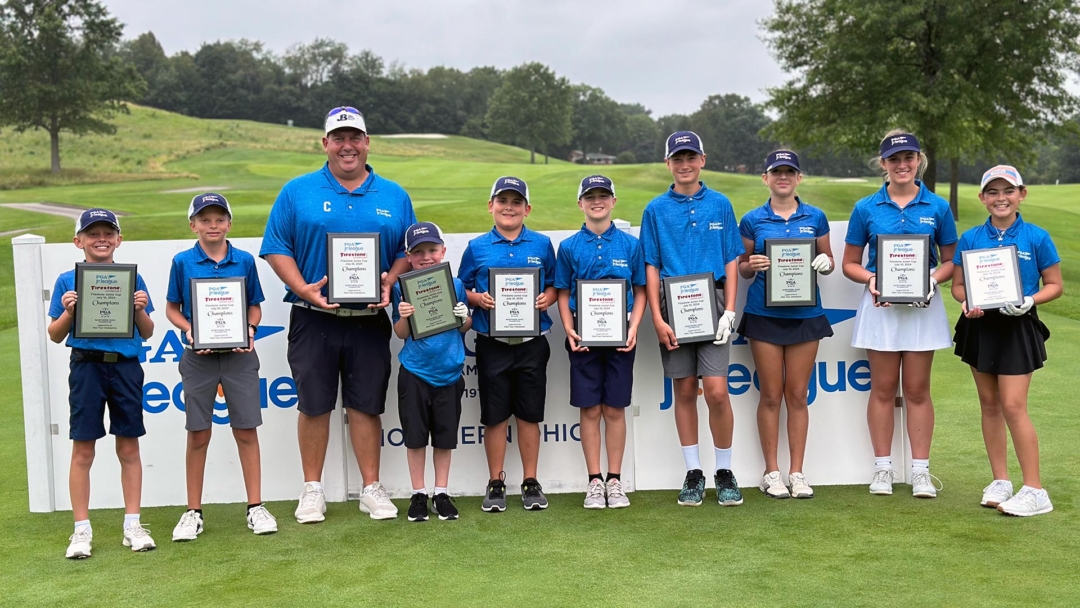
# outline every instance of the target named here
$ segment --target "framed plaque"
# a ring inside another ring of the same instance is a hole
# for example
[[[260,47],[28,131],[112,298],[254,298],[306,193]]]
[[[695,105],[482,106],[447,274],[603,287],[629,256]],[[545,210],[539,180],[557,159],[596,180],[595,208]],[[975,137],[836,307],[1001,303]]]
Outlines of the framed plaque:
[[[817,273],[810,267],[816,255],[816,238],[794,238],[792,239],[766,239],[764,243],[765,255],[770,259],[770,267],[765,273],[765,306],[770,307],[813,306],[817,304]]]
[[[716,305],[715,280],[712,272],[676,277],[669,277],[663,280],[663,285],[667,321],[674,331],[676,339],[680,344],[714,340],[717,331],[718,317]]]
[[[380,233],[326,233],[327,265],[327,303],[345,303],[376,304],[382,301]]]
[[[227,278],[190,278],[191,313],[193,350],[229,350],[249,347],[248,310],[245,277],[231,277]]]
[[[628,335],[627,304],[627,281],[620,279],[609,279],[591,280],[577,279],[576,284],[576,315],[575,330],[580,338],[579,346],[590,347],[625,347]]]
[[[907,303],[924,302],[929,289],[930,257],[930,244],[929,235],[900,234],[898,235],[879,235],[877,243],[877,263],[876,286],[881,295],[876,298],[879,303]]]
[[[75,274],[75,290],[78,295],[72,332],[74,338],[134,338],[134,296],[136,289],[137,265],[104,263],[76,263]]]
[[[403,300],[413,305],[416,311],[408,318],[412,339],[419,339],[461,327],[463,320],[453,314],[453,308],[458,303],[451,270],[448,263],[442,263],[434,266],[404,273],[399,276],[398,281]]]
[[[540,311],[536,307],[536,300],[541,291],[541,267],[521,267],[519,268],[489,268],[489,293],[495,301],[495,307],[489,311],[489,337],[532,337],[540,335]]]
[[[985,310],[1001,309],[1008,303],[1018,306],[1022,305],[1024,297],[1018,262],[1017,250],[1014,244],[1002,247],[972,250],[962,252],[962,262],[967,308],[971,310],[976,307]]]

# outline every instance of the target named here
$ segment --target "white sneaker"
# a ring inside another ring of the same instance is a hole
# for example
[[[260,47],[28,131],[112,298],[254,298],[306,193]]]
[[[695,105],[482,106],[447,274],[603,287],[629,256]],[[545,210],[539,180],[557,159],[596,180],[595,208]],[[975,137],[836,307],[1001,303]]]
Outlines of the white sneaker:
[[[773,471],[764,475],[758,489],[768,497],[780,499],[785,499],[790,497],[789,491],[783,482],[779,471]]]
[[[941,484],[940,480],[927,471],[918,471],[912,473],[912,496],[918,498],[935,498],[939,490],[943,489],[943,485]]]
[[[91,529],[85,526],[82,526],[75,530],[74,534],[69,537],[70,543],[66,551],[65,557],[68,559],[83,559],[91,557],[92,534]]]
[[[583,505],[585,509],[605,509],[607,505],[605,494],[605,485],[603,481],[599,479],[594,479],[588,483],[585,499]]]
[[[797,472],[789,475],[788,479],[790,490],[790,495],[798,499],[809,499],[814,497],[814,492],[812,488],[808,483],[802,472]]]
[[[142,552],[155,549],[156,545],[150,536],[148,530],[139,523],[133,525],[123,530],[123,546],[130,547],[133,552]]]
[[[377,481],[364,488],[359,500],[359,509],[361,512],[368,513],[372,519],[380,520],[397,518],[398,512],[398,508],[392,503],[380,482]]]
[[[624,508],[630,506],[630,502],[622,487],[620,479],[610,479],[606,482],[607,504],[608,508]]]
[[[246,517],[249,529],[253,530],[256,535],[270,534],[278,531],[276,520],[262,504],[249,510]]]
[[[991,484],[984,488],[982,498],[980,504],[984,507],[995,508],[1013,497],[1014,490],[1011,480],[994,480]]]
[[[897,475],[896,471],[885,469],[879,469],[874,472],[872,481],[869,487],[869,493],[877,495],[891,495],[894,481]]]
[[[321,488],[317,489],[313,484],[306,483],[303,491],[299,499],[299,503],[294,513],[297,522],[302,524],[307,523],[315,523],[325,521],[326,504],[324,492]]]
[[[174,528],[172,535],[172,541],[191,541],[196,540],[197,536],[203,532],[203,519],[201,514],[194,510],[188,510],[183,514],[178,523]]]
[[[998,505],[997,510],[1007,515],[1026,517],[1048,513],[1052,511],[1053,507],[1045,489],[1035,489],[1023,485],[1019,492],[1013,497]]]

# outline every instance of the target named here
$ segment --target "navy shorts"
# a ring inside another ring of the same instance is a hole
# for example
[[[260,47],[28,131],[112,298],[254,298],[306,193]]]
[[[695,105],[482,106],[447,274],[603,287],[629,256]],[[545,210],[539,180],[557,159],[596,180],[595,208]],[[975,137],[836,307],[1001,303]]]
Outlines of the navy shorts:
[[[384,412],[391,367],[390,347],[391,324],[384,309],[372,315],[346,317],[296,306],[292,306],[288,339],[288,360],[295,383],[298,397],[298,411],[309,416],[319,416],[334,411],[340,382],[343,406],[370,415],[380,415]]]
[[[590,347],[588,352],[572,352],[567,339],[565,347],[569,354],[570,368],[570,404],[575,407],[586,408],[602,404],[610,407],[625,408],[631,404],[634,365],[636,349],[628,352],[621,352],[613,347]]]
[[[441,387],[432,386],[402,366],[398,374],[398,409],[404,437],[404,445],[410,449],[419,449],[430,445],[439,449],[456,449],[460,421],[462,395],[465,388],[464,378],[460,376],[456,383]]]
[[[121,437],[137,438],[146,434],[143,419],[143,388],[144,372],[137,357],[110,362],[77,361],[77,353],[72,351],[69,378],[69,436],[71,440],[92,441],[105,437],[104,416],[107,405],[110,419],[109,434]]]
[[[496,339],[477,334],[475,345],[479,394],[481,407],[481,423],[486,426],[506,422],[512,415],[523,422],[538,423],[543,421],[546,401],[547,365],[551,353],[546,334],[515,346],[507,344]]]

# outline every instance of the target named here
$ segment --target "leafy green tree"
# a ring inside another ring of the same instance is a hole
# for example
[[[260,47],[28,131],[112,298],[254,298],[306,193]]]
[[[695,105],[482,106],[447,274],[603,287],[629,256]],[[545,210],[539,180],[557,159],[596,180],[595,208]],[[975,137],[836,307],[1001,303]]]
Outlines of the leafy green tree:
[[[760,137],[759,133],[771,122],[760,108],[751,102],[749,98],[734,94],[709,96],[690,118],[691,129],[701,136],[706,156],[707,168],[719,171],[737,171],[754,173],[759,170],[765,158],[776,146]]]
[[[503,82],[490,99],[487,116],[490,135],[497,140],[507,143],[528,145],[531,153],[530,161],[535,164],[535,153],[538,148],[544,152],[546,164],[549,146],[566,144],[572,139],[572,90],[567,80],[556,76],[554,72],[542,64],[534,62],[515,67],[505,74]]]
[[[620,150],[630,152],[634,155],[637,162],[654,162],[662,160],[662,155],[658,152],[657,143],[663,137],[657,124],[647,113],[635,113],[627,116],[624,137],[619,147]]]
[[[76,134],[115,132],[115,126],[107,122],[115,113],[128,111],[124,101],[139,99],[145,85],[134,66],[126,63],[114,52],[122,34],[122,25],[108,13],[102,4],[93,0],[7,0],[0,8],[0,125],[11,125],[18,131],[42,129],[50,134],[51,172],[56,173],[61,170],[59,138],[61,130]]]
[[[796,76],[784,85],[770,90],[770,105],[781,115],[768,131],[771,137],[797,145],[820,144],[869,153],[889,128],[909,128],[919,137],[930,163],[923,179],[931,189],[936,186],[938,157],[950,160],[954,177],[951,200],[956,215],[955,181],[961,156],[979,156],[1024,161],[1044,130],[1064,121],[1078,108],[1078,99],[1065,88],[1069,77],[1080,64],[1080,7],[1076,0],[976,0],[961,2],[953,0],[775,0],[775,14],[762,22],[768,44],[782,68]]]
[[[573,86],[573,103],[572,126],[574,133],[572,141],[574,147],[586,153],[593,152],[605,152],[610,154],[616,152],[625,135],[627,116],[621,109],[619,104],[606,95],[601,89],[582,84]]]

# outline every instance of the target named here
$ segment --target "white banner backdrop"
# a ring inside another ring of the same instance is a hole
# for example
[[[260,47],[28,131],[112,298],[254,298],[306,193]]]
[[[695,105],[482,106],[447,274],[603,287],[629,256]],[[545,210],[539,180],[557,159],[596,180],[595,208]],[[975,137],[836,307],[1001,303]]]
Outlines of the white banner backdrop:
[[[70,244],[43,244],[42,238],[29,235],[12,239],[14,249],[31,511],[70,510],[67,483],[71,446],[68,436],[68,348],[46,341],[47,308],[55,278],[82,259],[81,252]],[[851,321],[861,290],[837,272],[820,280],[822,297],[836,336],[822,341],[810,389],[811,417],[805,471],[813,484],[866,483],[872,473],[872,452],[864,418],[870,375],[863,350],[850,348]],[[178,333],[165,318],[168,273],[172,256],[194,244],[189,241],[126,241],[116,252],[116,262],[137,263],[155,306],[155,334],[146,342],[143,355],[146,434],[141,443],[144,470],[143,505],[150,506],[185,504],[184,465],[185,442],[183,392],[177,365],[182,350]],[[260,430],[264,500],[295,499],[303,483],[296,438],[296,393],[286,358],[289,306],[280,301],[285,288],[265,262],[256,259],[266,298],[256,346],[261,362],[260,392],[264,423]],[[664,379],[655,334],[647,313],[641,328],[635,370],[633,416],[627,416],[629,428],[623,478],[629,490],[680,488],[684,470],[673,418],[669,382]],[[584,492],[587,476],[581,452],[577,410],[569,405],[569,367],[562,328],[553,309],[546,420],[541,425],[540,482],[551,492]],[[745,339],[734,341],[728,382],[735,414],[734,470],[742,485],[757,485],[763,468],[755,421],[757,398],[753,363]],[[481,495],[488,479],[472,349],[474,333],[467,334],[466,382],[458,450],[454,452],[450,483],[451,494]],[[245,501],[241,472],[224,402],[220,397],[207,462],[204,503]],[[323,480],[329,500],[341,501],[359,494],[362,484],[340,408],[334,414]],[[395,363],[383,423],[381,480],[394,497],[406,497],[412,493],[397,412]],[[123,504],[112,438],[101,440],[92,472],[91,508],[119,507]],[[513,422],[505,465],[508,485],[514,492],[522,477]],[[701,460],[711,467],[711,443],[704,400],[699,398]],[[447,234],[447,260],[455,270],[466,244],[475,234]],[[907,470],[901,411],[898,407],[893,451],[899,471]],[[833,222],[832,239],[837,258],[842,251],[846,222]],[[261,238],[232,239],[234,246],[257,254]],[[782,432],[779,450],[782,470],[786,470],[787,445]],[[546,231],[556,245],[573,231]],[[401,341],[395,338],[391,344],[395,360]],[[747,282],[741,282],[739,311]],[[434,480],[428,458],[428,485]]]

